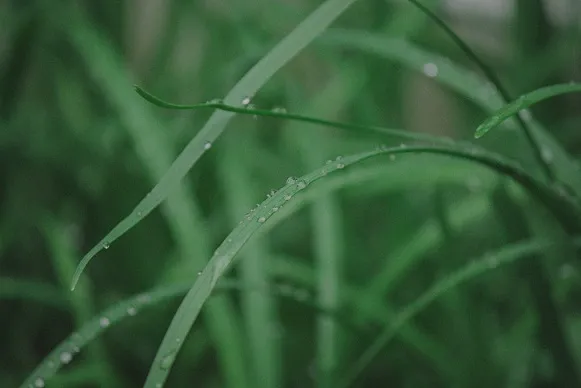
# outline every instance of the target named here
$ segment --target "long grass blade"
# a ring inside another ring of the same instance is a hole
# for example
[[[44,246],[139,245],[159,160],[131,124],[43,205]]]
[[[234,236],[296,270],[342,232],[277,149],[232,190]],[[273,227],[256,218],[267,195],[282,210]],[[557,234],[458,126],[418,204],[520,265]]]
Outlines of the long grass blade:
[[[509,162],[505,163],[484,153],[467,152],[441,147],[399,147],[397,148],[384,148],[343,158],[339,161],[323,167],[299,179],[289,178],[286,185],[248,214],[237,228],[233,230],[216,251],[182,302],[169,327],[160,346],[147,378],[145,388],[153,388],[164,384],[166,379],[185,338],[196,320],[202,308],[218,281],[231,266],[237,253],[246,243],[274,213],[295,195],[317,180],[345,167],[379,155],[393,155],[403,153],[433,153],[456,157],[484,165],[510,177],[527,189],[533,196],[550,208],[562,222],[564,227],[575,231],[579,230],[579,217],[573,213],[578,209],[566,197],[554,192]]]
[[[92,258],[102,250],[108,248],[110,244],[134,226],[160,204],[172,191],[204,153],[209,150],[212,143],[221,135],[234,113],[220,111],[214,113],[200,131],[175,160],[169,169],[150,192],[133,210],[129,215],[120,222],[97,244],[83,257],[72,280],[73,289],[84,269]],[[247,105],[254,94],[283,66],[295,56],[322,32],[356,0],[327,0],[289,34],[254,66],[234,87],[225,98],[224,102],[229,105],[242,106]]]

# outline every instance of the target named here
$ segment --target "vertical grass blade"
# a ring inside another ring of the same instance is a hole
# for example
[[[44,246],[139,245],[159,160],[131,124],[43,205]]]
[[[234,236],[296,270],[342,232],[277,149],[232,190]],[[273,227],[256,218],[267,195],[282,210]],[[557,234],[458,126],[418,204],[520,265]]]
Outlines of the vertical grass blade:
[[[150,192],[133,210],[130,214],[119,223],[97,244],[83,257],[75,273],[72,283],[73,288],[84,269],[93,257],[134,226],[162,202],[183,178],[202,155],[209,149],[207,144],[211,144],[219,137],[234,114],[229,112],[220,111],[214,113],[200,131],[175,160],[169,169]],[[296,55],[322,32],[356,0],[327,0],[289,34],[251,69],[233,88],[224,99],[225,104],[237,106],[248,105],[249,100],[276,72]]]

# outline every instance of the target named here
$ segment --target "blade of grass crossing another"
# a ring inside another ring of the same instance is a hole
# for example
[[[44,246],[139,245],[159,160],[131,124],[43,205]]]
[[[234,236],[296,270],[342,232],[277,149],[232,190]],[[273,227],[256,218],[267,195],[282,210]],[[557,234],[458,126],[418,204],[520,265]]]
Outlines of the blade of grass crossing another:
[[[200,131],[177,157],[169,169],[145,198],[135,207],[131,213],[118,224],[96,245],[84,256],[79,265],[73,279],[72,284],[73,289],[83,270],[94,256],[134,226],[162,202],[183,178],[202,155],[209,150],[213,142],[219,137],[234,114],[230,112],[219,111],[214,113]],[[241,106],[248,105],[253,95],[283,66],[295,56],[322,32],[356,0],[327,0],[302,22],[252,68],[233,88],[223,100],[227,105]]]
[[[343,251],[342,212],[337,196],[328,195],[314,201],[311,211],[313,233],[313,247],[318,277],[317,296],[320,304],[330,309],[338,309],[343,302],[341,298],[341,289],[343,281]],[[346,104],[351,96],[357,95],[365,80],[360,74],[360,70],[353,68],[352,64],[344,63],[344,70],[336,75],[319,94],[305,105],[306,110],[305,114],[309,116],[316,113],[322,114],[326,117],[335,116]],[[342,333],[336,322],[328,317],[320,316],[317,321],[316,336],[316,359],[317,371],[316,376],[317,386],[322,388],[334,386],[336,378],[335,374],[341,362]],[[289,138],[288,144],[296,146],[307,168],[312,169],[324,162],[323,155],[330,152],[324,148],[326,133],[319,131],[302,132],[298,122],[289,121],[284,130],[285,137]],[[305,97],[301,95],[290,100],[305,101]],[[340,162],[340,157],[336,161]]]
[[[561,84],[553,85],[541,88],[526,94],[511,102],[497,111],[477,128],[474,137],[478,138],[482,137],[492,129],[511,117],[516,115],[521,111],[550,98],[566,94],[581,92],[581,84],[570,83],[568,84]],[[551,156],[545,156],[545,159],[549,159]]]
[[[346,29],[333,29],[324,34],[319,42],[336,47],[356,49],[372,55],[395,61],[407,67],[430,76],[437,82],[450,88],[477,105],[492,115],[504,106],[504,102],[493,85],[467,69],[453,63],[447,59],[404,40],[391,37],[386,35]],[[544,128],[528,113],[524,118],[541,147],[541,154],[551,166],[556,179],[581,198],[581,177],[575,162],[549,132]],[[518,122],[511,117],[506,123],[509,129],[518,129]],[[518,154],[520,147],[518,147],[511,151]],[[523,159],[519,153],[518,158]]]
[[[72,24],[66,30],[73,45],[85,62],[89,72],[95,80],[109,103],[116,111],[124,127],[130,136],[138,156],[148,177],[154,182],[169,168],[174,154],[172,140],[167,133],[159,130],[160,125],[156,119],[141,101],[135,99],[127,73],[120,58],[109,44],[91,26],[90,20],[81,13],[75,13],[62,19]],[[181,271],[176,271],[182,277],[172,279],[178,281],[195,278],[196,274],[206,263],[207,258],[211,255],[210,240],[196,198],[186,186],[174,188],[161,210],[177,246],[179,260],[175,264]],[[208,305],[204,315],[212,342],[216,350],[218,364],[225,381],[224,385],[228,387],[248,387],[247,367],[244,356],[243,336],[234,309],[234,305],[227,294],[214,300]],[[137,218],[142,218],[145,214],[137,213]]]
[[[509,162],[505,162],[482,152],[476,153],[440,147],[412,147],[380,148],[375,150],[347,157],[318,169],[298,179],[290,178],[285,186],[269,197],[241,222],[218,248],[180,305],[166,333],[152,365],[145,384],[145,388],[155,388],[163,385],[179,351],[207,299],[220,278],[232,264],[235,256],[246,243],[274,213],[295,195],[305,189],[308,185],[329,174],[353,164],[366,160],[375,156],[405,153],[430,153],[447,155],[487,166],[501,173],[509,176],[529,191],[534,196],[553,211],[558,216],[564,227],[570,230],[579,230],[579,218],[576,209],[568,199],[554,192]]]
[[[278,320],[275,296],[266,292],[270,287],[272,280],[268,270],[268,262],[270,254],[266,238],[261,238],[248,245],[242,259],[240,274],[242,280],[246,287],[241,294],[241,300],[243,316],[248,344],[255,388],[272,388],[282,386],[280,369],[282,364],[280,349],[280,341],[277,332],[281,323]],[[255,204],[257,195],[252,185],[252,180],[247,165],[239,160],[241,154],[240,150],[255,149],[260,146],[254,144],[255,140],[247,131],[233,133],[225,139],[226,146],[221,158],[218,158],[219,168],[223,184],[228,211],[231,215],[231,219],[235,222]]]
[[[419,9],[437,24],[454,42],[481,70],[488,80],[496,89],[502,98],[504,103],[508,103],[511,99],[510,96],[492,69],[471,49],[469,45],[465,43],[463,39],[459,36],[441,19],[434,13],[420,2],[416,0],[407,0],[412,4]],[[541,150],[537,140],[529,127],[520,116],[516,116],[517,120],[523,131],[528,141],[537,162],[543,169],[546,176],[552,181],[554,181],[554,175],[549,163],[542,157]]]

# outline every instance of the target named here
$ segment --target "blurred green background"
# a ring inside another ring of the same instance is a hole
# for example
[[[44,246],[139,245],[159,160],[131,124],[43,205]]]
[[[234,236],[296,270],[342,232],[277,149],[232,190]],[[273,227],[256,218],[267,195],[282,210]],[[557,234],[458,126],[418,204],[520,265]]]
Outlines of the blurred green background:
[[[301,176],[343,155],[401,142],[374,135],[240,114],[165,203],[93,262],[75,292],[69,291],[72,274],[79,259],[144,197],[207,119],[212,111],[166,111],[147,103],[131,89],[134,83],[172,102],[195,103],[222,97],[253,65],[320,4],[313,0],[275,1],[208,0],[204,1],[3,1],[0,7],[0,387],[17,387],[58,343],[104,309],[138,293],[166,284],[192,283],[214,250],[252,207],[291,176]],[[181,350],[167,387],[331,387],[395,314],[451,270],[528,234],[506,222],[499,176],[479,166],[443,157],[410,154],[388,164],[368,163],[345,170],[342,178],[314,188],[296,214],[248,243],[230,277],[238,286],[214,295]],[[573,387],[581,346],[581,277],[577,263],[558,253],[542,261],[556,312],[538,302],[523,265],[503,266],[445,294],[405,325],[399,334],[361,374],[357,387]],[[251,101],[254,106],[343,121],[396,128],[472,141],[474,129],[489,114],[468,97],[438,82],[439,69],[430,62],[413,69],[414,52],[396,44],[409,41],[413,48],[472,70],[476,67],[438,26],[407,1],[364,0],[355,3],[324,33],[271,79]],[[580,3],[576,0],[424,1],[494,69],[513,97],[551,83],[581,80]],[[117,323],[79,352],[46,386],[53,387],[140,387],[181,297],[175,296]],[[579,95],[567,95],[536,106],[530,111],[574,157],[581,151]],[[478,144],[519,161],[526,170],[537,170],[524,137],[508,125]],[[395,53],[382,55],[366,47],[359,38],[373,38]],[[560,322],[564,341],[557,341],[550,322]],[[577,365],[562,365],[564,354],[572,355]]]

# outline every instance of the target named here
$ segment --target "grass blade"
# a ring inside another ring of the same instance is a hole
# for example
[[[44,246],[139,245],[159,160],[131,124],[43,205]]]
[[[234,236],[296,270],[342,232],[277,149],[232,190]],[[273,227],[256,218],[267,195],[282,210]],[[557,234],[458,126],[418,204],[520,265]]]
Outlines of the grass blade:
[[[462,284],[502,265],[506,265],[541,251],[552,245],[548,242],[536,241],[526,241],[506,246],[498,251],[475,260],[437,282],[406,308],[387,326],[383,332],[363,354],[347,374],[339,387],[347,387],[353,384],[362,371],[366,368],[395,335],[401,326],[411,320],[433,302],[445,293]],[[580,245],[581,240],[577,240],[575,244]]]
[[[471,49],[469,45],[465,43],[463,39],[459,36],[441,19],[434,13],[417,0],[407,0],[423,12],[439,26],[454,42],[481,70],[487,79],[497,90],[506,104],[512,99],[508,92],[504,87],[492,69]],[[549,164],[542,157],[541,149],[536,138],[531,130],[521,117],[517,115],[517,119],[525,135],[529,142],[531,148],[539,165],[543,167],[546,175],[552,180],[554,180],[554,176]]]
[[[482,79],[474,73],[434,53],[403,40],[384,35],[345,29],[329,30],[323,37],[322,43],[336,47],[355,49],[373,55],[397,62],[404,66],[422,73],[426,64],[434,64],[438,70],[434,80],[450,88],[491,114],[502,108],[505,103],[498,95],[494,86]],[[581,198],[581,178],[577,171],[575,162],[549,132],[531,117],[527,121],[535,137],[542,146],[542,154],[552,165],[552,170],[556,175],[558,181]],[[524,159],[518,152],[522,147],[514,147],[504,152],[515,153],[515,158]],[[512,129],[518,129],[518,123],[514,120],[507,120],[506,125]]]
[[[483,136],[489,131],[511,117],[515,115],[522,110],[526,109],[533,105],[541,102],[550,98],[565,94],[581,92],[581,84],[570,83],[568,84],[561,84],[553,85],[541,88],[520,97],[497,111],[489,118],[479,125],[475,133],[475,138],[479,138]]]
[[[374,133],[405,139],[422,141],[434,143],[450,143],[451,140],[439,136],[387,128],[376,126],[371,126],[333,121],[304,115],[289,113],[275,109],[271,110],[257,109],[249,107],[243,108],[226,104],[219,101],[211,101],[204,103],[188,105],[184,105],[167,102],[155,96],[136,85],[135,89],[138,94],[151,103],[160,107],[168,109],[188,110],[203,109],[214,109],[246,115],[280,118],[311,124],[333,127],[341,129]]]
[[[428,153],[441,154],[454,157],[484,165],[512,178],[550,209],[558,217],[564,228],[573,231],[579,230],[579,219],[576,206],[567,198],[551,190],[509,162],[504,162],[483,152],[470,152],[441,147],[400,147],[396,148],[383,148],[343,158],[339,161],[323,167],[298,179],[290,178],[286,185],[248,214],[237,228],[233,230],[216,251],[182,302],[169,327],[160,346],[147,378],[145,388],[154,388],[164,384],[166,379],[185,338],[191,329],[202,308],[218,281],[231,266],[237,253],[246,243],[274,213],[295,195],[317,180],[333,172],[376,156],[406,153]]]
[[[171,192],[203,154],[208,150],[210,145],[219,137],[235,113],[219,111],[214,113],[196,136],[190,142],[175,160],[169,169],[145,198],[97,244],[82,258],[73,278],[72,285],[73,289],[85,267],[94,256],[134,226],[160,204]],[[229,105],[243,106],[276,72],[296,55],[322,32],[356,0],[328,0],[320,6],[254,66],[234,87],[225,98],[224,102]]]

